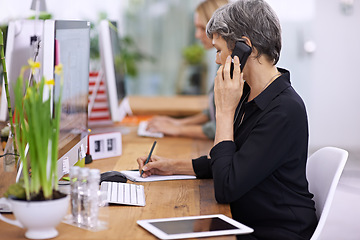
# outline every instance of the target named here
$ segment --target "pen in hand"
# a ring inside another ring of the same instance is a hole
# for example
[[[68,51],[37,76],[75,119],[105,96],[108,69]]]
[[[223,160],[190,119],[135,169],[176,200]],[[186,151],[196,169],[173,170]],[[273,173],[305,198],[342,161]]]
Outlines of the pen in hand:
[[[151,149],[149,154],[144,164],[144,166],[148,163],[150,159],[155,146],[157,142],[155,140],[154,142]],[[144,172],[144,170],[142,170],[140,175],[142,178],[142,176]]]

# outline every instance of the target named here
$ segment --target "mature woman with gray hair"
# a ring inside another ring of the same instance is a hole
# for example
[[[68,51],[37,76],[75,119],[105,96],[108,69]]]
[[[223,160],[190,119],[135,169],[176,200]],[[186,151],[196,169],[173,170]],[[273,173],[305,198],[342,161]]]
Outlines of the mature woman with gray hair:
[[[238,236],[238,239],[310,239],[317,225],[313,196],[309,191],[305,173],[306,162],[308,153],[308,126],[306,109],[302,100],[291,85],[289,71],[274,66],[279,61],[281,46],[281,30],[278,18],[269,5],[264,0],[239,0],[217,10],[207,25],[207,33],[217,51],[216,62],[221,65],[215,79],[216,131],[214,145],[210,152],[210,158],[204,156],[191,160],[168,159],[154,155],[150,162],[144,166],[145,157],[138,158],[139,167],[145,171],[144,177],[154,174],[193,174],[200,178],[214,178],[215,199],[220,203],[230,203],[233,218],[253,228],[254,232],[250,235]],[[235,46],[240,41],[251,47],[251,53],[241,73],[239,57],[230,58]],[[232,60],[234,64],[232,78],[230,72]]]

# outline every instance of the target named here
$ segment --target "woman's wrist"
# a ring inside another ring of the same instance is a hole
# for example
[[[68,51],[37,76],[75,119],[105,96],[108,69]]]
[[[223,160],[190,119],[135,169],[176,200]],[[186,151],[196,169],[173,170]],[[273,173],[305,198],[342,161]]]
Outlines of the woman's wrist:
[[[219,108],[221,107],[217,108],[216,109],[216,118],[221,117],[231,117],[231,116],[233,117],[236,110],[236,106],[235,108],[231,107],[227,107]]]
[[[216,111],[216,120],[217,124],[219,121],[220,123],[223,122],[233,122],[234,118],[234,110],[228,110],[224,111],[225,110],[221,111]]]
[[[192,160],[184,159],[173,159],[172,163],[174,167],[173,170],[174,170],[173,173],[175,175],[180,175],[178,174],[185,175],[195,175],[195,173],[192,164]]]
[[[201,113],[191,116],[180,119],[178,119],[179,126],[180,125],[184,125],[182,126],[189,125],[195,125],[202,124],[210,120],[208,116],[203,113]]]
[[[215,137],[214,146],[220,142],[224,141],[225,140],[229,140],[233,141],[233,129],[234,113],[229,113],[225,114],[221,113],[217,113],[216,116],[216,130]]]
[[[187,124],[185,123],[189,120],[186,118],[182,118],[180,119],[176,119],[176,123],[178,126],[185,125]]]

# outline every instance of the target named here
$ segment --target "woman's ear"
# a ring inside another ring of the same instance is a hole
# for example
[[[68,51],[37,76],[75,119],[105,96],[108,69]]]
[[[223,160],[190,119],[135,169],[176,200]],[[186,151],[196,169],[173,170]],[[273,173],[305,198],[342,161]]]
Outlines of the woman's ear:
[[[242,39],[244,39],[244,41],[248,46],[252,47],[252,45],[251,41],[248,37],[244,36],[242,36]]]
[[[248,37],[244,36],[242,38],[246,44],[252,48],[252,52],[251,54],[255,56],[259,55],[258,54],[258,52],[256,48],[252,46],[252,42],[251,41]]]

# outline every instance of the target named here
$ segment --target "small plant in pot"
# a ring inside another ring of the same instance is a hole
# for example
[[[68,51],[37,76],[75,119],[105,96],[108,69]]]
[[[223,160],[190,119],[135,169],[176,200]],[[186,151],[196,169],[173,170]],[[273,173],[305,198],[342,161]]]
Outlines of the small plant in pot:
[[[206,89],[205,88],[206,64],[204,62],[205,51],[204,47],[197,43],[186,47],[182,52],[184,58],[184,62],[183,69],[184,79],[181,80],[185,82],[182,91],[183,94],[200,94],[205,93]]]
[[[52,238],[59,235],[55,227],[63,218],[66,214],[69,202],[69,197],[58,191],[57,162],[58,152],[58,144],[61,104],[61,93],[54,105],[54,111],[52,111],[52,102],[50,97],[50,87],[54,84],[54,80],[46,80],[43,78],[37,82],[33,81],[25,82],[21,73],[14,88],[15,104],[15,137],[21,164],[23,168],[23,179],[9,188],[5,195],[10,203],[15,216],[16,220],[7,219],[0,215],[0,219],[10,223],[27,229],[25,236],[32,239],[43,239]],[[40,66],[40,64],[29,60],[29,65],[22,69],[22,74],[26,68],[31,68],[33,75]],[[57,65],[55,69],[56,74],[62,75],[61,65]]]

